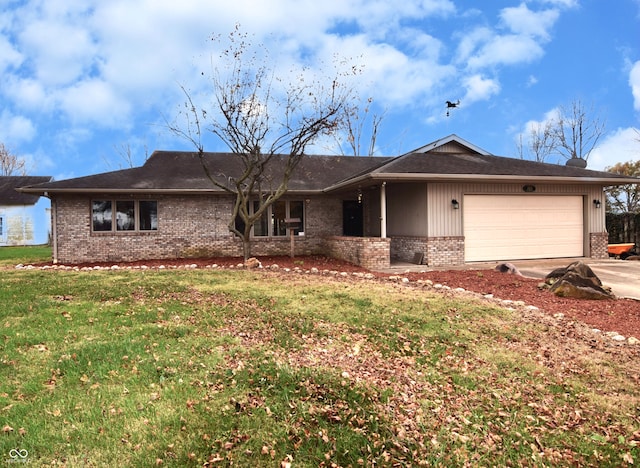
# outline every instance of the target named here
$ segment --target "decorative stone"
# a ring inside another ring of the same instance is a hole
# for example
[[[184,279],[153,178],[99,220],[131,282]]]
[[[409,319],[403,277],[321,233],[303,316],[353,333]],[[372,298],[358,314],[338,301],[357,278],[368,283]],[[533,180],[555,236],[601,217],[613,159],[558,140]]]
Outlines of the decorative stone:
[[[244,266],[248,269],[253,269],[258,268],[262,266],[260,261],[257,258],[253,257],[248,259],[247,260],[244,264]]]
[[[590,267],[581,261],[571,263],[567,268],[559,268],[554,270],[545,277],[545,283],[551,284],[550,291],[554,293],[556,296],[580,299],[613,299],[615,298],[611,292],[603,287],[600,280]]]
[[[502,273],[511,274],[519,276],[523,276],[522,275],[519,271],[516,266],[510,263],[501,263],[495,267],[495,270],[500,272]]]

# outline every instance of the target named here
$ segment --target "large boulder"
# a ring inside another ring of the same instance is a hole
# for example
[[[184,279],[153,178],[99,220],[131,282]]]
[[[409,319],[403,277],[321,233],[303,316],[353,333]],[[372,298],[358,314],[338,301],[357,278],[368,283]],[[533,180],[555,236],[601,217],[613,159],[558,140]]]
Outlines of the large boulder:
[[[604,288],[601,281],[589,266],[579,260],[564,268],[559,268],[554,270],[545,277],[545,283],[551,286],[549,290],[555,294],[555,296],[582,299],[615,299],[610,290]]]

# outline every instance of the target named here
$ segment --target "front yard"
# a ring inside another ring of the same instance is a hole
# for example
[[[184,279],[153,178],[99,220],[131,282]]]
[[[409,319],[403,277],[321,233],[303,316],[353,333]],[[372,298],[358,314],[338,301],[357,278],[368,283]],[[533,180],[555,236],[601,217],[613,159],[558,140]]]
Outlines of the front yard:
[[[337,276],[215,269],[79,271],[23,270],[4,269],[0,278],[0,428],[0,460],[27,461],[36,465],[89,466],[389,466],[393,465],[458,466],[618,466],[633,463],[640,455],[639,364],[637,347],[620,345],[583,332],[540,312],[502,309],[485,302],[389,282]]]

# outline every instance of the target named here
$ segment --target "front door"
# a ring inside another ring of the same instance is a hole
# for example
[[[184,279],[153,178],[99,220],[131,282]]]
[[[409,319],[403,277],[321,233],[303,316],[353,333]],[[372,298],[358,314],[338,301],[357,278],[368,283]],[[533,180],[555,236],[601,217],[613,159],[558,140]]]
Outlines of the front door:
[[[343,235],[346,236],[363,237],[363,214],[362,203],[360,203],[356,200],[345,200],[343,203]]]

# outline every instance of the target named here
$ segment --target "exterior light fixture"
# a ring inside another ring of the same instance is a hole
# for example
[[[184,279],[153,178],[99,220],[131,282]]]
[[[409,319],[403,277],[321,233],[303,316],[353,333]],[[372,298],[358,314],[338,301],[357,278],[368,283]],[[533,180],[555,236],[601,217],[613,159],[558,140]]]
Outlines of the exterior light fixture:
[[[599,209],[601,206],[601,201],[597,199],[595,199],[594,198],[593,203],[596,209]]]
[[[453,209],[459,209],[460,205],[457,199],[452,199],[451,202]]]

